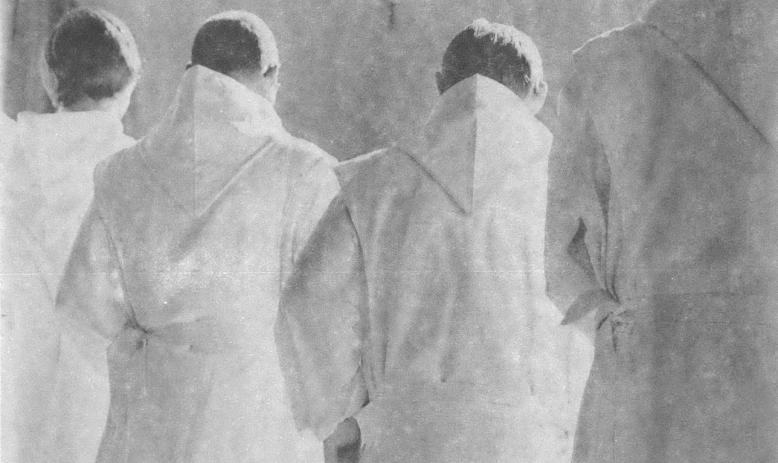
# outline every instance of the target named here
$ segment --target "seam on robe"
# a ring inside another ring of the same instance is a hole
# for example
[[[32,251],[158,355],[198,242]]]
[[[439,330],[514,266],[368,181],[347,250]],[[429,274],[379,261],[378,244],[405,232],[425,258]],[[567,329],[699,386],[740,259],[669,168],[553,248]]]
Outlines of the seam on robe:
[[[417,165],[421,170],[430,180],[433,183],[441,190],[442,190],[451,203],[452,203],[465,215],[469,215],[469,211],[464,206],[460,204],[452,194],[439,182],[435,178],[429,170],[415,158],[412,154],[408,153],[405,149],[398,148],[401,153],[411,159],[415,165]]]
[[[702,66],[692,57],[683,50],[678,43],[665,34],[658,26],[647,23],[643,23],[650,29],[655,31],[664,39],[672,45],[676,52],[680,55],[708,81],[716,90],[736,111],[743,119],[757,134],[762,141],[775,150],[777,148],[770,140],[752,121],[744,112],[741,108],[721,87]]]

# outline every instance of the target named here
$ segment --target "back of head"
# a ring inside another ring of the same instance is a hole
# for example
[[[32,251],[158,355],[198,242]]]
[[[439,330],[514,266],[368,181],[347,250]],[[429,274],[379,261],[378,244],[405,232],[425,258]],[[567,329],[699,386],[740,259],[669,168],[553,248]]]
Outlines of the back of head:
[[[42,69],[44,83],[54,104],[67,108],[85,100],[100,101],[111,98],[137,81],[141,66],[138,50],[134,38],[126,25],[119,19],[106,11],[89,9],[76,9],[62,18],[55,28],[44,49],[45,69]]]
[[[200,65],[229,76],[262,74],[270,67],[277,67],[279,63],[278,53],[274,36],[266,24],[254,14],[243,11],[227,11],[208,18],[198,31],[194,40],[191,56],[191,65]]]
[[[508,87],[521,97],[526,96],[530,90],[537,87],[543,80],[542,62],[538,50],[529,36],[510,26],[488,22],[484,19],[478,19],[455,37],[449,45],[444,55],[439,87],[442,93],[460,81],[477,74],[488,77]]]

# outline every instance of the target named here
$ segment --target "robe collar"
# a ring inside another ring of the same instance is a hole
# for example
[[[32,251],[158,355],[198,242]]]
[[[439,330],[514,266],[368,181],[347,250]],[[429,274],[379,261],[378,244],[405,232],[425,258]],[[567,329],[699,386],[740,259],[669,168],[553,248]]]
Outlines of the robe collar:
[[[701,68],[720,90],[742,113],[763,137],[774,146],[778,146],[778,0],[658,0],[647,9],[643,16],[644,22],[657,28],[666,37],[672,41]]]
[[[111,112],[96,110],[71,112],[64,111],[42,114],[24,111],[18,114],[16,126],[29,145],[37,149],[42,145],[48,144],[61,148],[53,153],[43,150],[49,155],[77,157],[76,161],[82,160],[84,156],[92,154],[77,150],[70,152],[62,151],[61,147],[70,146],[76,147],[84,144],[84,140],[127,140],[126,144],[133,141],[129,136],[125,135],[122,121]],[[89,161],[95,162],[112,153],[99,153],[93,153],[98,157]],[[69,161],[62,158],[63,162]]]
[[[198,216],[203,214],[220,195],[247,162],[264,150],[272,140],[289,137],[271,103],[232,78],[196,64],[185,72],[173,103],[159,124],[140,143],[141,157],[151,173],[178,204]]]
[[[494,181],[521,166],[545,159],[550,148],[552,137],[547,128],[535,118],[520,98],[502,84],[481,75],[475,75],[461,81],[446,91],[438,100],[418,139],[414,142],[401,144],[401,148],[415,160],[465,213],[470,213],[475,199],[487,191]]]
[[[82,187],[91,189],[91,182],[84,185],[71,185],[71,189],[62,190],[63,182],[68,183],[67,179],[90,179],[96,164],[116,151],[127,148],[136,141],[125,134],[122,121],[111,112],[95,110],[93,111],[63,112],[41,114],[30,112],[20,112],[15,123],[9,119],[3,122],[5,139],[10,141],[1,148],[3,167],[2,178],[6,188],[20,192],[22,197],[32,189],[52,190],[48,193],[49,198],[64,197]],[[10,140],[17,136],[21,140],[16,144]]]

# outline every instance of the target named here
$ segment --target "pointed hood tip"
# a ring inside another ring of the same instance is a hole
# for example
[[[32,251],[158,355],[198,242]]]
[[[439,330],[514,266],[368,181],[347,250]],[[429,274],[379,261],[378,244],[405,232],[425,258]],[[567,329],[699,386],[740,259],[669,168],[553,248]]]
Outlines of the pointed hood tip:
[[[190,213],[199,216],[207,211],[251,157],[261,152],[273,140],[280,140],[287,136],[272,105],[237,81],[227,76],[196,64],[184,72],[174,101],[160,123],[142,141],[142,157],[151,174],[176,202]]]
[[[522,153],[532,151],[538,153],[529,157],[535,158],[548,151],[553,137],[550,131],[530,113],[523,101],[509,89],[495,80],[477,74],[456,84],[439,97],[422,132],[414,142],[405,142],[401,146],[430,176],[465,214],[472,214],[475,198],[476,182],[487,181],[476,174],[476,163],[487,163],[489,172],[506,169],[516,161],[494,153],[482,152],[479,136],[483,139],[485,133],[512,134],[508,138],[513,139],[517,130],[533,135],[529,137],[523,136],[520,140]],[[506,140],[496,137],[490,145],[505,147]],[[523,162],[532,160],[526,157]]]

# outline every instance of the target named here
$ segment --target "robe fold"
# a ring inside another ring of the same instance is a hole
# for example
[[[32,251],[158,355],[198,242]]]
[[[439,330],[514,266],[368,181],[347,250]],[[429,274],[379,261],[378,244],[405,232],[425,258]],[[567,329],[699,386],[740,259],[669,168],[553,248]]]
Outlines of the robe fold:
[[[321,443],[296,433],[277,358],[273,332],[283,268],[288,268],[339,187],[332,168],[336,161],[314,145],[288,135],[270,103],[231,78],[197,65],[186,71],[173,104],[161,122],[133,148],[116,154],[95,170],[95,200],[78,236],[58,295],[57,308],[73,337],[85,346],[107,347],[111,392],[108,421],[98,456],[98,462],[314,462],[323,460]]]
[[[581,410],[574,462],[735,462],[752,463],[778,461],[778,217],[774,212],[778,196],[778,4],[772,0],[671,0],[655,2],[641,21],[591,40],[575,53],[575,71],[560,97],[559,126],[550,157],[546,244],[548,294],[572,322],[589,312],[597,312],[596,356]]]
[[[94,462],[107,413],[108,399],[107,373],[104,368],[95,369],[67,344],[61,344],[54,306],[55,294],[71,248],[92,196],[92,173],[98,161],[133,144],[134,140],[124,134],[121,121],[104,110],[47,114],[19,113],[15,127],[4,123],[2,234],[0,263],[2,267],[3,357],[3,461],[52,461],[67,447],[70,462]],[[62,410],[80,424],[55,437],[49,417],[56,413],[55,385],[61,380],[57,366],[60,359],[68,364],[68,380],[74,393]]]
[[[299,428],[312,428],[320,438],[326,438],[341,420],[354,414],[362,432],[362,462],[558,462],[569,461],[575,417],[589,363],[587,338],[558,324],[562,317],[544,295],[543,240],[547,157],[552,135],[507,87],[478,74],[458,83],[441,96],[418,142],[409,147],[392,147],[348,161],[337,168],[343,189],[319,224],[282,293],[276,337]]]

